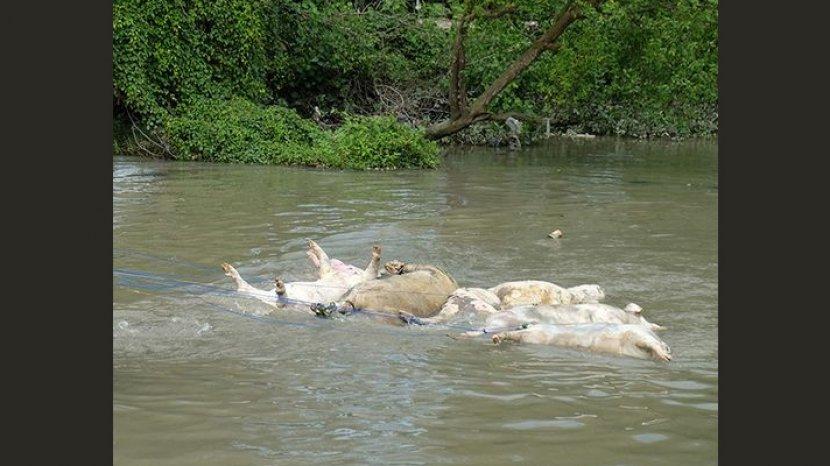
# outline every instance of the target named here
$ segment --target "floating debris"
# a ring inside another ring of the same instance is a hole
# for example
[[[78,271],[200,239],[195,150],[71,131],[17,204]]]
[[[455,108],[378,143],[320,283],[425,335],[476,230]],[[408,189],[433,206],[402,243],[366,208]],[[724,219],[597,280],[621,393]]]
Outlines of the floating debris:
[[[548,234],[548,237],[555,239],[558,239],[564,236],[563,232],[559,229],[557,229]]]
[[[577,139],[592,139],[596,137],[595,135],[587,133],[578,133],[572,129],[568,129],[565,133],[562,134],[563,137],[567,137]]]
[[[211,331],[214,327],[208,323],[204,323],[197,331],[196,334],[200,337],[203,333]]]

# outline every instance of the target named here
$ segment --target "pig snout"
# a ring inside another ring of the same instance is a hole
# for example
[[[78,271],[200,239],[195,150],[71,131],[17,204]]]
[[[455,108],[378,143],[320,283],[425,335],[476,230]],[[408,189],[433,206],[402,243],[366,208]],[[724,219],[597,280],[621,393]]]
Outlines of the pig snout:
[[[667,344],[663,343],[655,346],[657,347],[653,349],[653,353],[655,357],[659,360],[668,362],[672,360],[671,349]]]

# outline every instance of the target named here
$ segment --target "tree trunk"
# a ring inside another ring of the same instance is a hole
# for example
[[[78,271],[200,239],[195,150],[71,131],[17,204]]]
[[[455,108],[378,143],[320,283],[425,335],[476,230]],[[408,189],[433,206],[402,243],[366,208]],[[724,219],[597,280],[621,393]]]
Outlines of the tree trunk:
[[[457,119],[466,109],[466,89],[461,72],[466,65],[466,55],[464,47],[464,41],[467,29],[468,12],[464,12],[458,22],[456,37],[453,47],[453,54],[454,58],[451,66],[450,75],[449,101],[451,119]]]
[[[477,122],[487,120],[494,116],[487,111],[488,106],[503,89],[515,79],[546,50],[557,51],[561,45],[555,42],[572,23],[582,16],[574,1],[570,1],[554,22],[524,53],[508,66],[496,80],[488,86],[485,91],[466,109],[466,90],[463,97],[459,94],[464,88],[460,73],[465,63],[463,42],[468,20],[473,20],[465,12],[459,21],[459,28],[453,50],[455,56],[451,70],[450,103],[450,120],[437,123],[426,128],[426,136],[431,139],[438,139],[455,133]],[[598,6],[603,0],[589,0],[588,3],[594,7]]]

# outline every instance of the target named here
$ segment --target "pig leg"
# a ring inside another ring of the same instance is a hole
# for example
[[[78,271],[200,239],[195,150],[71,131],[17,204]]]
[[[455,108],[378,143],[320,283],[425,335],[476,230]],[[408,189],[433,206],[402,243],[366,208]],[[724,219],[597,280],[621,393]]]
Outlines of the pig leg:
[[[428,323],[423,319],[419,318],[411,313],[401,310],[398,311],[398,316],[401,321],[407,324],[414,325],[424,325]]]
[[[378,245],[374,245],[372,249],[372,256],[369,263],[364,271],[364,275],[366,280],[373,279],[377,278],[379,273],[381,251],[381,247]]]
[[[306,253],[312,263],[319,273],[320,262],[316,255],[310,250],[307,250]]]
[[[308,242],[308,249],[307,254],[317,268],[318,276],[322,278],[327,275],[334,273],[331,267],[329,256],[322,250],[317,243],[309,239]]]
[[[227,263],[223,263],[222,266],[226,276],[231,277],[234,281],[237,287],[237,291],[244,292],[256,293],[260,293],[264,291],[256,288],[247,283],[244,279],[242,279],[238,272],[234,267]]]
[[[447,306],[445,305],[439,313],[433,317],[423,318],[419,318],[408,312],[404,311],[398,311],[399,318],[406,323],[420,325],[429,325],[442,324],[446,322],[459,311],[458,310],[457,306]]]
[[[456,339],[465,339],[474,338],[486,334],[482,331],[466,331],[468,332],[463,332],[451,334],[447,335],[451,338]]]

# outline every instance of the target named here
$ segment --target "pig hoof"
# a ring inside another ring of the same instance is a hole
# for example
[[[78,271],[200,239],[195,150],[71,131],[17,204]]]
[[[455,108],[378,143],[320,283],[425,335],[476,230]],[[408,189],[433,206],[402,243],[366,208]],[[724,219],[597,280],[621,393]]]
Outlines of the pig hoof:
[[[314,250],[319,249],[319,247],[316,242],[311,239],[307,239],[307,246],[309,250]]]
[[[396,275],[401,274],[404,267],[404,263],[398,260],[394,260],[386,263],[384,267],[389,274]]]
[[[421,319],[410,313],[405,311],[398,311],[398,316],[401,320],[407,324],[424,325],[424,323]]]
[[[381,253],[381,246],[379,245],[374,245],[372,248],[372,255],[375,257],[380,257]]]
[[[502,337],[498,335],[493,335],[492,338],[493,343],[497,345],[498,345],[501,343],[502,339]]]
[[[280,278],[276,278],[275,280],[275,284],[276,288],[275,291],[278,296],[284,296],[284,295],[286,291],[285,285],[282,279]]]
[[[226,276],[233,277],[234,277],[236,271],[235,270],[230,264],[226,263],[222,263],[221,266]]]

